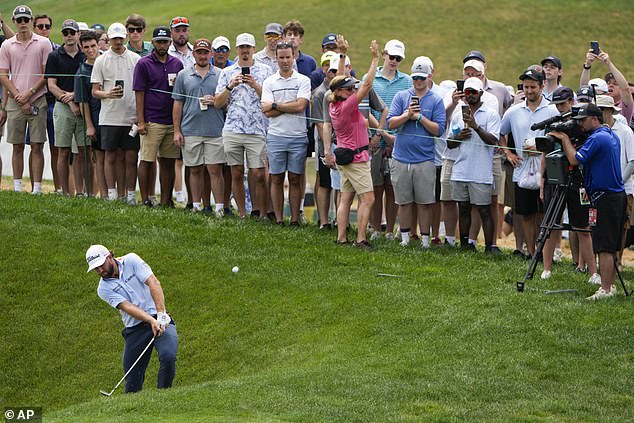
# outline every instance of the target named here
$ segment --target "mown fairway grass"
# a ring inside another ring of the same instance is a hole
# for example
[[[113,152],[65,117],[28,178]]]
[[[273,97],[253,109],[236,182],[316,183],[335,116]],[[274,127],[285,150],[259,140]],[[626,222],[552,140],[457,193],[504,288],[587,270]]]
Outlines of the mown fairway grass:
[[[556,267],[552,282],[529,284],[537,289],[579,288],[580,294],[549,296],[534,290],[518,295],[513,282],[523,275],[526,263],[507,256],[497,259],[440,248],[425,252],[382,241],[370,252],[333,245],[334,234],[320,232],[313,226],[294,229],[232,219],[214,220],[177,211],[152,210],[98,201],[0,192],[0,233],[4,234],[0,259],[0,296],[5,326],[0,337],[0,405],[43,405],[47,421],[201,421],[623,421],[634,420],[631,300],[622,297],[592,304],[583,298],[593,291],[583,277],[572,274],[570,263]],[[99,389],[110,390],[121,376],[121,324],[117,313],[96,296],[97,275],[85,273],[84,251],[90,243],[103,243],[120,254],[135,251],[147,260],[164,286],[168,308],[177,322],[181,340],[175,388],[156,392],[156,359],[151,364],[144,392],[129,397],[118,392],[110,399],[98,395]],[[396,274],[401,278],[376,277],[377,273]],[[234,265],[241,266],[238,275],[230,272]],[[626,279],[634,276],[627,268]]]

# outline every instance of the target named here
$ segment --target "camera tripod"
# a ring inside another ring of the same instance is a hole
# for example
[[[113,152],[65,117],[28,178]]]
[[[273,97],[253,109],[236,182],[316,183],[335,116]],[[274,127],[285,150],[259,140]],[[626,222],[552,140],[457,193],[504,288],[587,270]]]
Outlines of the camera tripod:
[[[548,206],[541,224],[540,225],[540,231],[536,243],[535,254],[532,256],[526,272],[522,281],[516,282],[516,287],[518,292],[524,292],[527,279],[532,279],[536,270],[539,255],[542,251],[545,243],[553,230],[564,230],[580,232],[591,232],[591,230],[575,228],[568,224],[560,224],[561,219],[566,203],[566,195],[572,184],[572,179],[569,174],[565,184],[559,183],[556,184],[554,194]],[[613,256],[615,269],[626,296],[632,295],[626,288],[621,273],[618,268],[616,252]],[[553,290],[545,291],[546,294],[566,293],[577,292],[577,289],[565,289],[563,290]]]

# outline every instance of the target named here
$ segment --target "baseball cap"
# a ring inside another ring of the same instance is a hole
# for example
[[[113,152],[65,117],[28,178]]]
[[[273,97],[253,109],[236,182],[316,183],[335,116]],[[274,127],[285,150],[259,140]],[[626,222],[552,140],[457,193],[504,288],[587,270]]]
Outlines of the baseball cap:
[[[22,17],[30,19],[34,18],[33,17],[31,9],[28,6],[24,5],[18,5],[13,11],[13,18],[16,19]]]
[[[212,47],[211,43],[208,39],[202,38],[198,39],[194,42],[193,52],[194,51],[199,50],[204,50],[211,51]]]
[[[562,103],[570,99],[574,98],[574,94],[572,90],[568,87],[564,86],[560,86],[554,90],[552,97],[551,104],[557,104]]]
[[[277,23],[270,23],[266,25],[264,32],[264,34],[267,34],[272,33],[278,35],[282,35],[283,32],[283,28],[281,24]]]
[[[338,70],[338,68],[340,60],[339,56],[336,52],[334,57],[330,59],[330,63],[329,70]],[[350,66],[351,62],[348,56],[346,56],[345,61],[345,66]]]
[[[351,77],[345,77],[345,78],[337,80],[335,84],[331,82],[330,86],[330,90],[333,92],[338,89],[341,88],[347,88],[356,86],[357,80]]]
[[[90,28],[94,30],[100,30],[105,31],[105,29],[104,25],[97,23],[96,23],[92,25],[91,26]]]
[[[329,33],[323,38],[322,43],[322,47],[326,45],[332,44],[336,44],[336,34],[332,33]]]
[[[112,39],[113,38],[126,38],[127,34],[126,28],[125,27],[122,23],[116,22],[112,24],[111,24],[108,29],[108,38]]]
[[[79,27],[77,22],[75,20],[71,19],[66,19],[62,24],[61,32],[62,31],[66,29],[71,29],[75,31],[79,31]]]
[[[600,78],[594,78],[589,81],[589,86],[595,86],[595,90],[596,94],[604,94],[608,93],[608,86],[605,80]]]
[[[486,61],[484,56],[481,52],[476,50],[471,50],[473,51],[468,52],[464,58],[462,63],[466,63],[468,61],[473,60],[477,60],[481,62],[486,63]]]
[[[384,50],[388,55],[395,56],[399,56],[403,58],[405,58],[405,47],[403,43],[401,41],[397,40],[391,40],[386,43]]]
[[[243,34],[239,34],[236,38],[236,46],[248,45],[249,46],[255,47],[256,43],[255,39],[253,35],[248,33],[241,33]]]
[[[227,47],[227,48],[231,49],[229,40],[226,37],[222,36],[218,36],[212,41],[211,45],[213,49],[217,49],[223,46]]]
[[[616,106],[613,97],[612,97],[608,95],[598,95],[596,99],[596,105],[600,108],[611,108],[615,110],[613,111],[620,112],[621,108]]]
[[[170,29],[166,26],[157,26],[153,31],[152,41],[171,41],[171,33]]]
[[[562,69],[562,64],[560,59],[555,56],[549,56],[547,57],[541,61],[541,65],[544,66],[546,62],[552,62],[557,68]]]
[[[87,31],[91,28],[89,28],[87,23],[85,22],[80,22],[76,23],[78,24],[79,31]]]
[[[615,79],[615,78],[612,72],[609,72],[605,75],[604,80],[607,82],[605,83],[609,83],[610,80]]]
[[[464,63],[463,69],[470,67],[474,68],[477,72],[484,73],[484,65],[482,61],[476,59],[472,59],[465,62]]]
[[[593,93],[591,88],[587,85],[583,85],[578,89],[576,94],[577,98],[577,101],[584,102],[588,102],[592,101],[593,97]]]
[[[475,77],[470,77],[465,80],[464,85],[464,90],[469,89],[474,89],[478,91],[483,91],[483,86],[482,82],[479,78]]]
[[[170,22],[170,26],[171,28],[175,28],[181,26],[185,26],[189,27],[190,26],[188,18],[184,17],[177,16],[177,17],[172,18]]]
[[[538,71],[535,69],[527,69],[523,74],[518,77],[522,81],[529,79],[536,81],[541,84],[543,81],[543,73]]]
[[[332,51],[328,51],[328,52],[323,53],[320,60],[320,64],[323,65],[326,61],[333,62],[331,61],[335,58],[337,59],[339,58],[337,53]]]
[[[86,259],[88,266],[87,272],[89,272],[97,267],[103,265],[105,261],[110,254],[110,251],[106,247],[102,245],[97,244],[95,245],[91,245],[86,252]]]
[[[434,66],[432,61],[429,57],[425,56],[420,56],[415,59],[415,61],[420,59],[421,63],[424,62],[428,64],[433,74]]]
[[[418,56],[414,61],[411,70],[410,77],[416,77],[418,76],[426,78],[433,72],[432,66],[430,65],[430,61],[425,56]]]
[[[573,119],[580,120],[586,117],[593,116],[602,117],[602,112],[599,107],[592,103],[586,103],[579,107],[577,115],[572,117]]]

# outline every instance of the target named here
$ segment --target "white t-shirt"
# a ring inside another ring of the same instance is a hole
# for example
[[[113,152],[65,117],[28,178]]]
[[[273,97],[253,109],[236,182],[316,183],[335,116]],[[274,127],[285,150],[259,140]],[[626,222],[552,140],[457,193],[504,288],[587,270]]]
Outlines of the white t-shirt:
[[[634,133],[630,127],[624,124],[620,120],[616,120],[611,130],[619,137],[621,147],[620,152],[621,171],[624,172],[627,163],[634,160]],[[624,184],[625,190],[628,195],[634,195],[634,177],[632,176],[627,181],[623,180]]]
[[[291,76],[287,78],[282,77],[278,71],[266,79],[262,85],[262,102],[286,103],[294,101],[299,98],[303,98],[310,102],[311,90],[310,79],[296,71],[293,71]],[[295,113],[283,113],[279,116],[269,118],[269,124],[268,133],[275,136],[296,138],[306,136],[306,126],[305,111]]]
[[[451,181],[470,182],[488,184],[493,184],[493,168],[492,170],[493,156],[495,147],[484,142],[475,130],[471,128],[471,134],[470,138],[463,140],[457,149],[458,155],[452,169]],[[499,139],[500,123],[500,119],[498,109],[491,109],[483,104],[474,114],[474,118],[477,124],[484,130]],[[456,108],[452,116],[451,122],[451,126],[458,126],[462,129],[464,125],[461,108]]]
[[[126,49],[122,55],[114,53],[111,48],[95,60],[91,76],[91,84],[101,84],[104,91],[110,91],[115,85],[116,80],[124,80],[124,97],[116,99],[102,99],[99,120],[99,125],[124,126],[131,126],[136,118],[136,107],[135,94],[133,90],[133,76],[134,68],[140,57],[139,55]]]

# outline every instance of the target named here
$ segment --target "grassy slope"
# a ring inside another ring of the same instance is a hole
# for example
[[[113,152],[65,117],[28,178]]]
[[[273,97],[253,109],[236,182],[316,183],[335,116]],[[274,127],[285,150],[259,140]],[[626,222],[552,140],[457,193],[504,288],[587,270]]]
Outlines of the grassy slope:
[[[138,12],[147,17],[149,27],[168,23],[170,18],[179,14],[187,15],[192,21],[192,38],[203,36],[212,38],[223,33],[233,41],[239,32],[251,32],[256,35],[259,46],[263,46],[260,34],[267,22],[276,21],[283,23],[292,18],[299,18],[306,27],[304,51],[316,57],[322,37],[328,32],[343,32],[351,42],[351,54],[355,68],[364,71],[369,63],[368,42],[375,37],[381,44],[394,37],[405,41],[407,58],[401,68],[408,70],[414,58],[419,55],[430,56],[436,65],[436,81],[461,77],[461,59],[468,50],[478,49],[484,52],[489,62],[489,76],[515,86],[518,75],[528,66],[551,54],[559,55],[565,65],[563,83],[576,87],[589,40],[598,40],[625,74],[634,80],[634,60],[629,52],[630,38],[626,30],[634,18],[634,10],[628,0],[561,1],[537,0],[529,3],[513,0],[481,0],[475,1],[453,0],[426,2],[407,0],[396,2],[368,1],[364,2],[307,0],[301,2],[285,0],[267,1],[227,0],[204,1],[194,0],[181,7],[168,0],[130,3],[124,0],[109,0],[105,9],[102,2],[81,0],[54,1],[38,0],[29,3],[36,14],[45,12],[53,16],[57,25],[69,16],[89,23],[123,21],[129,12]],[[16,3],[0,0],[0,9],[7,17]],[[594,74],[601,77],[607,71],[601,66]]]
[[[495,261],[444,250],[425,253],[382,243],[371,253],[332,246],[333,235],[320,233],[312,227],[295,230],[232,220],[212,221],[178,211],[160,211],[48,196],[38,198],[0,192],[0,231],[5,239],[0,257],[0,295],[6,328],[0,336],[0,405],[23,404],[42,405],[51,421],[228,421],[384,421],[388,420],[431,421],[465,420],[476,421],[632,421],[631,303],[623,297],[591,305],[582,298],[593,289],[562,265],[545,288],[580,287],[580,295],[547,296],[534,292],[516,294],[513,282],[523,274],[525,264],[508,257]],[[151,363],[145,392],[134,396],[98,397],[98,389],[110,389],[120,376],[120,322],[116,313],[96,297],[96,275],[84,273],[83,254],[87,245],[100,241],[121,253],[134,251],[146,258],[164,285],[169,310],[175,315],[181,338],[176,388],[159,394],[154,390],[156,362]],[[403,278],[378,278],[376,272],[399,274]],[[235,276],[230,269],[236,263],[242,270]]]

